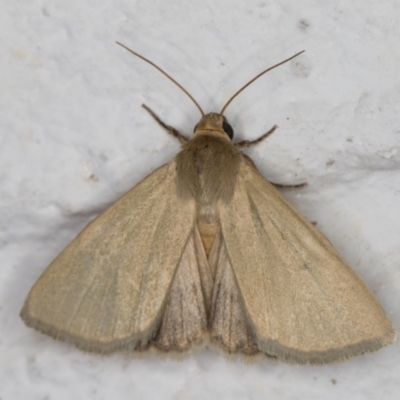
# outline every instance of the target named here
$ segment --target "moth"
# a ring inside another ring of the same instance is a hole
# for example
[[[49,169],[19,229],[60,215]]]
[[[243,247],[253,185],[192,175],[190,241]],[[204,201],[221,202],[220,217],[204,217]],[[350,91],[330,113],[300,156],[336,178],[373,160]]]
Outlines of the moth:
[[[84,351],[102,353],[155,350],[162,353],[181,354],[201,344],[216,345],[228,354],[249,356],[264,355],[287,362],[320,364],[333,362],[376,350],[393,342],[397,336],[385,312],[369,288],[346,263],[326,238],[291,205],[258,171],[254,163],[241,149],[259,143],[274,131],[276,126],[256,140],[232,143],[233,129],[223,114],[226,108],[237,95],[258,77],[297,56],[298,54],[264,71],[240,89],[226,104],[220,113],[205,113],[189,93],[155,64],[118,43],[158,69],[185,91],[203,114],[190,140],[160,120],[148,107],[144,106],[157,121],[182,144],[182,149],[172,161],[158,168],[88,225],[42,274],[29,293],[21,312],[25,324],[56,339],[69,341]]]

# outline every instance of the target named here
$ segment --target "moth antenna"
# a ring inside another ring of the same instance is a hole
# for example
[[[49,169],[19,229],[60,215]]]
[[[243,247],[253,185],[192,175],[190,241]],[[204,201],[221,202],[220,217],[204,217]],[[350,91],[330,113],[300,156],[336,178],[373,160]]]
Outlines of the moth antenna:
[[[205,114],[202,109],[198,103],[185,88],[181,85],[167,73],[154,63],[141,55],[132,50],[126,46],[117,41],[116,43],[127,50],[133,54],[151,65],[158,70],[163,74],[182,90],[193,102],[199,110],[202,116],[206,115]]]
[[[224,112],[233,99],[238,96],[241,92],[256,80],[263,75],[269,71],[291,60],[304,52],[306,50],[304,50],[283,61],[273,66],[268,68],[260,73],[248,82],[235,93],[228,101],[224,106],[221,111],[220,114],[222,116]]]

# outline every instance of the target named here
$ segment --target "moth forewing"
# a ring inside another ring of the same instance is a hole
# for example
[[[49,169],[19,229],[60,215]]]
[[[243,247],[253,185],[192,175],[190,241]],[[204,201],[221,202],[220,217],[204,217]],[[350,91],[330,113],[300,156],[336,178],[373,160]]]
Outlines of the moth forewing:
[[[155,171],[87,226],[81,233],[50,265],[32,288],[25,302],[21,315],[26,324],[55,338],[69,340],[84,350],[104,353],[135,348],[147,343],[158,330],[171,284],[180,260],[195,223],[195,202],[187,198],[183,203],[176,195],[176,167],[174,161]]]
[[[395,340],[395,332],[383,309],[373,294],[358,276],[344,261],[324,236],[310,223],[306,220],[280,195],[278,191],[255,170],[243,164],[233,200],[227,207],[222,208],[220,216],[222,233],[248,318],[260,350],[283,360],[299,362],[324,363],[342,360],[352,356],[375,350]]]
[[[276,126],[256,140],[232,144],[233,130],[222,114],[233,98],[245,88],[247,83],[226,104],[220,113],[205,114],[195,100],[185,91],[203,114],[191,140],[161,121],[149,108],[145,107],[161,126],[180,141],[183,147],[175,159],[152,173],[85,228],[45,271],[32,288],[20,314],[27,325],[58,339],[66,339],[84,350],[101,353],[154,349],[168,354],[185,352],[195,345],[212,341],[227,353],[249,356],[263,354],[286,361],[304,363],[328,363],[375,350],[394,341],[396,334],[386,314],[372,293],[358,276],[343,260],[324,236],[298,213],[257,170],[253,161],[241,152],[241,148],[259,143],[274,131]],[[261,72],[257,77],[280,64]]]

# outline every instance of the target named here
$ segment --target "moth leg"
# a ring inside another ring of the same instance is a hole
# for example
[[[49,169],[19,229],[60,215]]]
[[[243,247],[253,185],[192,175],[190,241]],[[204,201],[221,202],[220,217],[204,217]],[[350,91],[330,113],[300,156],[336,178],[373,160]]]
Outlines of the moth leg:
[[[186,144],[189,140],[187,138],[174,128],[170,126],[165,124],[151,109],[144,104],[142,104],[142,106],[156,121],[156,122],[170,134],[174,137],[177,138],[182,145]]]
[[[269,182],[277,188],[282,189],[289,189],[300,188],[304,187],[308,185],[307,182],[302,183],[300,184],[292,185],[288,185],[280,184],[269,181]]]
[[[277,188],[282,189],[291,189],[304,187],[308,185],[306,181],[300,184],[290,185],[288,185],[280,184],[269,181],[271,184]],[[245,154],[242,154],[247,164],[255,170],[258,171],[257,167],[256,166],[251,158]],[[276,129],[275,125],[271,130],[272,131],[267,132],[267,135],[273,132],[274,129]],[[254,142],[257,142],[263,139],[265,135],[262,136]],[[242,143],[244,142],[238,142],[240,143],[238,144]]]
[[[243,148],[249,147],[255,145],[256,145],[273,133],[278,127],[277,125],[274,125],[270,130],[258,138],[252,141],[246,140],[244,140],[235,144],[236,147]]]

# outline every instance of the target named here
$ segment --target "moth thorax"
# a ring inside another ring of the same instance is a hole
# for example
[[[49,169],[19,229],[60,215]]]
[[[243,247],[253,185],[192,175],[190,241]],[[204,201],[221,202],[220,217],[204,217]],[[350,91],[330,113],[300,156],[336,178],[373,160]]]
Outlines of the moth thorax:
[[[227,203],[232,197],[234,192],[239,166],[243,159],[239,150],[225,139],[212,135],[202,134],[193,138],[176,157],[177,166],[178,191],[181,195],[194,197],[198,203],[207,204],[211,204],[220,200]]]

